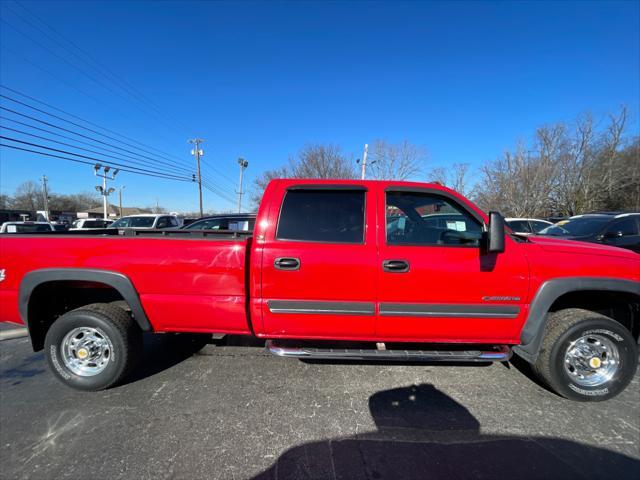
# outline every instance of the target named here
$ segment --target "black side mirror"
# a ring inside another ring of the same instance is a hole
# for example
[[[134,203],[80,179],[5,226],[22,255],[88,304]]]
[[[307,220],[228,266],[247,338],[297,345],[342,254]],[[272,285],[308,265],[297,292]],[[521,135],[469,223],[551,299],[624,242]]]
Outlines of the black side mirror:
[[[503,216],[499,212],[491,211],[489,214],[488,237],[487,253],[502,253],[505,249],[505,221]]]

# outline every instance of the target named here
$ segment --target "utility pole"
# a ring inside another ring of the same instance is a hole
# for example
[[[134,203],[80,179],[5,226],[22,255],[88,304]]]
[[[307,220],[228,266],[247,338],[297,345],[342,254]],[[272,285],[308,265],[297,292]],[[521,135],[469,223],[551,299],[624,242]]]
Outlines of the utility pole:
[[[238,213],[241,213],[242,209],[243,182],[243,175],[244,169],[248,167],[249,163],[244,158],[239,158],[238,163],[240,167],[240,174],[238,195]]]
[[[199,205],[200,217],[203,217],[202,187],[201,171],[200,160],[203,155],[203,150],[200,149],[200,144],[204,142],[204,140],[199,138],[189,140],[189,143],[194,144],[195,148],[191,150],[191,154],[195,156],[197,161],[197,177],[199,192]]]
[[[125,185],[123,185],[119,187],[119,216],[120,218],[123,216],[122,213],[122,191],[125,187]]]
[[[46,175],[43,174],[42,179],[43,186],[43,190],[44,208],[47,222],[48,221],[50,221],[50,218],[48,202],[48,192],[47,183],[48,179],[47,179]]]
[[[120,169],[115,169],[109,177],[109,173],[112,167],[106,166],[103,167],[101,164],[94,164],[94,172],[95,176],[102,178],[102,186],[97,186],[95,187],[98,192],[100,192],[103,197],[103,217],[105,220],[108,219],[108,201],[107,197],[116,190],[112,188],[107,189],[107,180],[114,180],[116,176]],[[97,173],[101,170],[105,173]]]
[[[361,178],[363,181],[366,177],[367,158],[368,150],[368,144],[365,144],[364,147],[363,157],[361,174]]]

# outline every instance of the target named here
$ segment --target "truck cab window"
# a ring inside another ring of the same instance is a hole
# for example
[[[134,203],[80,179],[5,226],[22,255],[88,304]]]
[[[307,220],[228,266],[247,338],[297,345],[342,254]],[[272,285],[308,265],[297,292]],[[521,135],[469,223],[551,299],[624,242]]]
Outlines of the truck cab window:
[[[479,247],[482,235],[482,227],[479,221],[464,210],[444,197],[422,192],[406,192],[387,192],[386,199],[386,237],[388,245],[439,245],[464,246]]]
[[[289,240],[334,243],[364,243],[365,190],[291,190],[286,193],[282,206],[276,236],[277,240]]]

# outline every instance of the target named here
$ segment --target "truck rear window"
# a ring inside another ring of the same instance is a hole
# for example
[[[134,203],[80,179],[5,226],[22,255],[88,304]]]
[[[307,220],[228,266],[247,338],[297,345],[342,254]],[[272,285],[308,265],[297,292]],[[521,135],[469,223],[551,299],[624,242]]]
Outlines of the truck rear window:
[[[363,243],[364,235],[365,191],[337,190],[291,190],[286,193],[283,203],[277,228],[276,239],[281,240],[290,240],[335,243]]]

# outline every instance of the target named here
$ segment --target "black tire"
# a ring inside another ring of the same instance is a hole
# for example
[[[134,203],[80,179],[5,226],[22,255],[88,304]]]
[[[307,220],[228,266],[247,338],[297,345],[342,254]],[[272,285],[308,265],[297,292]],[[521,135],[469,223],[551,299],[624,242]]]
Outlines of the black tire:
[[[624,390],[635,374],[638,363],[638,355],[636,342],[630,333],[624,326],[608,317],[584,309],[570,308],[549,314],[544,337],[537,360],[533,367],[533,371],[547,386],[560,395],[571,400],[584,401],[603,401],[614,397]],[[617,349],[619,360],[617,369],[609,380],[594,386],[587,386],[576,381],[576,377],[571,375],[569,363],[565,369],[565,356],[572,343],[581,338],[593,336],[606,340]]]
[[[115,385],[120,382],[134,369],[140,358],[142,351],[142,333],[128,313],[118,306],[107,304],[91,304],[68,312],[56,320],[46,334],[45,343],[45,355],[50,369],[61,382],[75,389],[90,391],[95,391],[105,389]],[[63,356],[63,342],[68,333],[79,327],[90,327],[98,330],[102,336],[106,336],[112,345],[105,365],[102,371],[92,376],[84,376],[73,372],[65,362]]]

